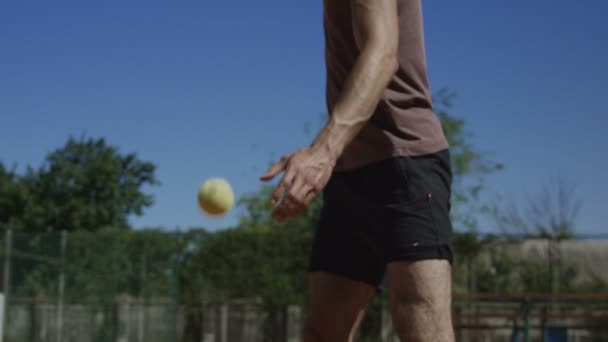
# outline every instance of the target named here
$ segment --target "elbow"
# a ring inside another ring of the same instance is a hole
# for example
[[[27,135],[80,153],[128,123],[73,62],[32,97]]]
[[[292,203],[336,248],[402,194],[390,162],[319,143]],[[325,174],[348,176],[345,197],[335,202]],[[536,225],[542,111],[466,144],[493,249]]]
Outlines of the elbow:
[[[389,54],[386,58],[387,68],[391,76],[392,76],[398,71],[399,67],[399,61],[396,53],[397,52]]]
[[[398,71],[399,67],[399,62],[397,54],[397,51],[394,49],[387,49],[382,54],[381,60],[382,60],[381,64],[383,68],[388,75],[389,73],[391,77]]]
[[[377,73],[391,77],[399,70],[399,61],[396,47],[385,44],[369,44],[363,51],[361,56],[367,63],[372,64]]]
[[[398,49],[398,45],[396,41],[394,43],[393,41],[389,42],[386,41],[382,44],[378,44],[376,49],[380,62],[382,69],[392,77],[396,73],[399,68]]]

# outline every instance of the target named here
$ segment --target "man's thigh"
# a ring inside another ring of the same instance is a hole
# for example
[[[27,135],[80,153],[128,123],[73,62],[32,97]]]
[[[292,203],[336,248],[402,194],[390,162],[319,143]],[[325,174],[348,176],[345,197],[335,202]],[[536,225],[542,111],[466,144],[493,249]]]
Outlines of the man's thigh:
[[[398,261],[389,263],[387,267],[387,283],[389,291],[389,295],[394,296],[396,300],[406,300],[422,298],[437,306],[441,305],[445,305],[449,306],[451,301],[452,276],[450,263],[444,259],[428,259],[430,260],[408,261]]]
[[[451,265],[447,260],[432,259],[430,260],[390,262],[387,267],[388,277],[387,281],[391,311],[395,328],[402,339],[416,341],[454,341],[451,317],[451,300],[452,286]]]
[[[362,210],[355,206],[345,204],[343,192],[339,189],[340,185],[333,179],[325,193],[325,199],[314,238],[310,258],[308,282],[308,296],[309,300],[303,342],[331,341],[340,342],[352,341],[368,304],[373,296],[385,270],[382,260],[375,255],[361,232],[360,223],[352,213]]]

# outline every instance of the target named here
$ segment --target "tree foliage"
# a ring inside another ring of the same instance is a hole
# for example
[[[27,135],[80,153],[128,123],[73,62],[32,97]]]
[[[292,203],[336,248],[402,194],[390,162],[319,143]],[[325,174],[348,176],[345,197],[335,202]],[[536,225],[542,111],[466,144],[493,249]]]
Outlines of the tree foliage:
[[[487,263],[478,261],[476,265],[477,280],[472,291],[480,293],[552,293],[553,276],[552,267],[546,261],[522,258],[504,253],[492,253]],[[577,280],[580,271],[576,265],[565,260],[560,260],[558,279],[560,286],[560,292],[565,293],[599,292],[608,289],[606,282],[596,277],[589,280]]]
[[[165,232],[161,229],[150,228],[139,231],[111,228],[106,228],[93,232],[86,231],[64,232],[13,232],[12,244],[11,295],[19,297],[56,297],[59,293],[58,284],[61,273],[65,276],[64,300],[68,302],[83,303],[110,303],[119,295],[125,294],[133,297],[154,298],[176,296],[178,287],[179,256],[182,250],[180,235]],[[65,249],[62,250],[62,239],[65,239]]]
[[[534,194],[527,193],[522,201],[504,201],[500,204],[494,204],[491,213],[500,230],[504,233],[518,234],[522,236],[561,239],[566,239],[572,237],[576,230],[576,222],[582,203],[576,192],[575,184],[559,177],[556,181],[546,183]]]
[[[128,216],[133,215],[141,215],[144,209],[153,203],[152,196],[143,192],[143,186],[159,184],[154,174],[156,167],[153,163],[140,160],[135,153],[122,154],[116,147],[108,145],[104,138],[75,139],[70,137],[64,146],[48,154],[43,164],[38,168],[29,167],[24,175],[20,176],[0,164],[0,224],[11,229],[33,231],[60,230],[96,230],[107,226],[124,228],[128,227]]]
[[[24,211],[28,196],[28,190],[23,181],[15,171],[15,167],[8,169],[4,164],[0,163],[0,228],[4,224],[5,226],[10,227],[19,226],[24,216]]]
[[[450,114],[457,94],[444,87],[434,95],[433,102],[434,109],[441,121],[443,129],[450,146],[453,177],[452,204],[452,220],[457,229],[463,231],[477,229],[479,215],[489,209],[480,202],[480,196],[486,187],[485,176],[503,169],[503,165],[493,159],[491,153],[481,151],[471,143],[472,134],[467,129],[465,120]]]

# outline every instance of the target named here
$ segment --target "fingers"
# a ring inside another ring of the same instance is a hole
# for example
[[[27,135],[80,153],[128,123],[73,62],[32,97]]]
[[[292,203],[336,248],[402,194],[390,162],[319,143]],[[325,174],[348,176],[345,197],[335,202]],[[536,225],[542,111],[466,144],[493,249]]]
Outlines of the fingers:
[[[286,197],[286,192],[290,190],[295,177],[295,172],[291,169],[288,168],[285,173],[285,174],[277,187],[271,196],[271,203],[273,206],[280,202],[285,195]]]
[[[307,192],[308,186],[304,180],[300,177],[296,177],[294,181],[293,185],[289,192],[288,191],[287,199],[297,205],[303,204],[303,201],[305,197]]]
[[[282,222],[295,217],[302,213],[316,194],[313,188],[300,177],[296,176],[293,185],[289,190],[280,204],[273,213],[273,219],[278,222]]]
[[[284,194],[281,202],[276,205],[275,209],[272,216],[275,221],[280,222],[284,221],[290,217],[293,211],[297,210],[298,202],[294,194],[299,191],[302,186],[302,182],[300,178],[295,178],[292,185],[290,186]]]
[[[293,217],[295,213],[299,211],[301,206],[300,194],[302,190],[305,185],[300,177],[297,177],[294,181],[293,186],[289,189],[284,198],[282,202],[276,209],[274,215],[277,221],[281,221]]]
[[[287,167],[290,158],[292,154],[291,154],[284,156],[268,170],[265,174],[260,177],[260,180],[264,181],[268,181],[272,179]]]
[[[274,208],[272,214],[273,221],[281,222],[293,218],[305,210],[310,203],[320,191],[319,189],[326,184],[327,173],[331,171],[327,163],[321,163],[316,160],[317,155],[313,155],[311,150],[304,149],[285,156],[268,170],[260,179],[266,181],[270,180],[283,171],[284,175],[277,187],[271,195],[270,201]],[[326,166],[325,168],[319,169],[319,166]]]
[[[316,190],[313,188],[311,188],[306,195],[304,201],[304,205],[307,206],[309,205],[316,196],[318,194]]]

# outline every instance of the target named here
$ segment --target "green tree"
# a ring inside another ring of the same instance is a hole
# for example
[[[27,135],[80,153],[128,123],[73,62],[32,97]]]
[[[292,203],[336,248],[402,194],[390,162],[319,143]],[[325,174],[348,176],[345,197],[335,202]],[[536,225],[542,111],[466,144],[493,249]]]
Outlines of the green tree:
[[[8,172],[4,167],[0,168],[0,221],[8,228],[32,231],[59,230],[96,230],[107,226],[127,228],[129,215],[141,215],[144,209],[153,203],[152,196],[143,192],[143,186],[159,184],[154,174],[156,168],[153,163],[140,160],[135,153],[121,154],[117,147],[108,145],[104,138],[94,139],[79,139],[69,138],[64,146],[48,154],[42,166],[37,169],[29,167],[25,175],[19,177],[13,172]]]
[[[446,88],[442,88],[433,97],[433,103],[434,109],[441,121],[443,130],[450,145],[451,164],[453,177],[451,203],[451,219],[454,227],[453,244],[455,255],[454,288],[464,290],[475,291],[477,266],[475,260],[484,247],[496,239],[493,235],[484,236],[478,232],[478,218],[491,209],[481,201],[481,195],[486,188],[485,176],[503,169],[503,165],[493,159],[492,154],[480,150],[471,143],[472,133],[467,130],[465,120],[450,114],[456,97],[456,93]]]
[[[256,297],[262,299],[264,304],[277,305],[301,302],[302,298],[303,283],[307,261],[306,256],[310,247],[311,233],[307,227],[292,225],[279,228],[261,229],[227,229],[208,235],[182,265],[183,274],[182,283],[182,295],[188,295],[187,299],[194,302],[215,301]],[[200,273],[192,278],[189,276],[193,270]]]
[[[258,299],[262,309],[267,313],[268,318],[265,322],[265,336],[269,338],[277,333],[275,323],[282,319],[282,306],[288,304],[303,304],[305,299],[306,272],[308,251],[313,234],[307,225],[286,224],[281,226],[254,222],[246,226],[218,231],[212,234],[204,233],[188,237],[192,241],[185,250],[180,275],[180,290],[182,301],[187,307],[186,328],[187,340],[200,340],[204,305],[239,299]]]
[[[11,280],[13,295],[24,297],[38,296],[53,297],[58,295],[57,287],[59,275],[63,271],[66,277],[65,288],[65,300],[73,302],[109,303],[118,295],[125,294],[135,297],[177,297],[177,284],[181,243],[179,235],[165,232],[157,227],[137,231],[108,227],[93,232],[85,231],[68,232],[65,237],[66,244],[65,255],[61,253],[61,244],[62,234],[58,232],[30,232],[18,231],[13,234],[13,250]]]
[[[546,183],[533,194],[526,193],[523,200],[508,200],[492,206],[492,214],[500,230],[505,233],[518,234],[522,236],[542,238],[565,239],[573,237],[576,231],[576,221],[582,205],[581,199],[577,196],[575,184],[559,177],[556,181]]]
[[[13,226],[17,225],[21,218],[23,217],[25,204],[28,196],[28,190],[21,178],[15,171],[15,167],[8,169],[4,164],[0,163],[0,228],[5,227]]]
[[[486,187],[485,176],[503,169],[503,165],[493,159],[490,153],[481,151],[471,143],[472,133],[467,130],[465,120],[454,116],[449,113],[452,109],[456,94],[448,89],[443,87],[434,96],[434,109],[441,121],[444,132],[450,144],[450,148],[453,176],[452,203],[452,219],[456,228],[460,230],[478,229],[478,217],[489,209],[480,200],[480,196]]]
[[[487,245],[495,241],[497,237],[493,235],[484,235],[480,234],[474,230],[468,230],[470,231],[458,232],[453,236],[453,247],[457,259],[454,265],[455,270],[454,275],[454,288],[457,290],[465,290],[471,292],[476,292],[477,276],[479,265],[477,261],[479,256]]]
[[[570,286],[561,279],[567,279],[571,271],[563,261],[560,245],[561,241],[573,238],[576,228],[576,219],[581,207],[581,200],[577,197],[574,184],[566,181],[563,177],[552,183],[547,183],[535,194],[526,194],[526,200],[499,205],[494,205],[491,212],[500,229],[505,233],[514,233],[522,237],[530,237],[547,239],[549,243],[547,251],[547,267],[541,270],[547,270],[551,276],[547,282],[542,282],[546,279],[539,278],[542,272],[531,272],[526,281],[531,284],[538,284],[529,286],[536,288],[549,284],[551,293],[557,293],[571,290]],[[537,265],[528,265],[528,267],[541,267]]]
[[[106,228],[96,232],[79,231],[68,234],[68,239],[66,260],[68,260],[66,268],[68,273],[66,292],[72,300],[82,300],[104,302],[110,302],[116,295],[125,294],[138,298],[171,298],[177,296],[178,262],[181,247],[179,235],[165,232],[158,228],[150,228],[136,231],[113,228]]]
[[[489,263],[486,264],[479,262],[475,265],[476,270],[476,280],[472,292],[485,293],[507,293],[516,291],[517,286],[521,285],[517,272],[521,268],[517,261],[508,255],[503,253],[491,253]]]
[[[475,284],[475,292],[484,293],[550,293],[552,290],[552,274],[551,269],[547,263],[543,261],[519,258],[503,253],[491,254],[489,263],[477,262],[477,281]],[[602,283],[596,279],[582,283],[575,283],[578,271],[574,265],[569,263],[565,263],[561,265],[562,271],[559,279],[562,291],[567,293],[582,292],[589,288],[602,288]]]

